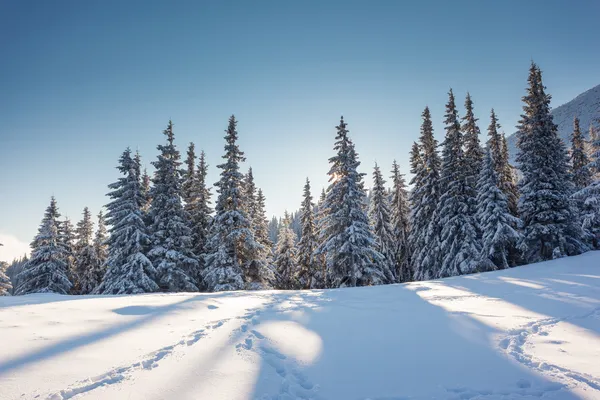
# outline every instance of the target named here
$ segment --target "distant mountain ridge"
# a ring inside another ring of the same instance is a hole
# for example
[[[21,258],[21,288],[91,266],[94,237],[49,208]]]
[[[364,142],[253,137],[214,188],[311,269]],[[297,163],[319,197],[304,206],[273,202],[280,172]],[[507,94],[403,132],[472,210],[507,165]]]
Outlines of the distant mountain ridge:
[[[580,126],[587,136],[589,135],[589,127],[592,122],[598,127],[598,118],[600,118],[600,84],[578,95],[572,100],[552,110],[554,121],[558,126],[559,135],[568,147],[570,144],[570,138],[573,128],[573,120],[576,115],[580,120]],[[516,134],[512,133],[507,139],[511,162],[514,162],[517,150],[516,145]]]

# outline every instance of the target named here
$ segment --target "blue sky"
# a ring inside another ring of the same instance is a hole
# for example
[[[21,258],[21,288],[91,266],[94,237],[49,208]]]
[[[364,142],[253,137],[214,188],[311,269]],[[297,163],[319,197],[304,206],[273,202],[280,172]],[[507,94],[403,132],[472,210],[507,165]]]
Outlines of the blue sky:
[[[76,222],[87,205],[95,215],[106,201],[107,185],[117,179],[116,162],[126,145],[140,150],[147,166],[157,156],[156,145],[164,140],[161,133],[170,118],[174,121],[177,144],[183,152],[190,140],[207,153],[212,183],[218,179],[217,165],[223,152],[223,131],[232,112],[239,120],[240,146],[266,196],[269,215],[299,208],[305,177],[311,178],[316,196],[327,181],[328,163],[340,114],[345,115],[370,185],[372,166],[377,161],[386,172],[395,158],[407,174],[409,145],[418,137],[421,113],[426,104],[431,108],[438,138],[443,135],[441,122],[448,89],[452,87],[461,105],[468,90],[472,95],[482,131],[487,127],[490,108],[494,107],[506,132],[512,133],[519,115],[530,61],[534,60],[543,68],[545,83],[556,107],[600,82],[597,26],[600,7],[599,1],[410,1],[99,1],[51,1],[8,0],[0,3],[0,171],[0,240],[28,243],[34,234],[51,195],[55,195],[62,212]],[[0,259],[12,255],[7,248],[0,250]]]

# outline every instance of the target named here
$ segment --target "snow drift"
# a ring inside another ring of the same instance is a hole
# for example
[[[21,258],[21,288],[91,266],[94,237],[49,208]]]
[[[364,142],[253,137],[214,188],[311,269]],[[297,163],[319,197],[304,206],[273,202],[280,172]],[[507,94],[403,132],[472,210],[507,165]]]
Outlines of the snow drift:
[[[354,399],[359,400],[446,399],[599,399],[600,391],[600,251],[498,272],[398,285],[331,290],[215,293],[211,294],[156,294],[125,296],[84,296],[34,295],[0,298],[0,399],[262,399]]]

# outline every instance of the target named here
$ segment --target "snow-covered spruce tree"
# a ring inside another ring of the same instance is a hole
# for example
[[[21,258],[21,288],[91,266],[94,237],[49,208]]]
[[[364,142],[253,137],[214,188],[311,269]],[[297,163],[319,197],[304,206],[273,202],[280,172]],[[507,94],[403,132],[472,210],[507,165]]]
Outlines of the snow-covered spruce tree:
[[[190,142],[187,152],[186,164],[186,168],[183,174],[183,179],[181,187],[181,196],[185,204],[184,208],[190,216],[195,205],[196,200],[194,187],[197,176],[195,162],[196,164],[195,146],[193,142]]]
[[[440,176],[441,196],[435,214],[439,219],[440,229],[440,242],[436,257],[440,264],[440,268],[435,277],[440,278],[472,273],[478,271],[481,251],[481,244],[478,238],[478,231],[475,217],[471,212],[472,191],[466,174],[468,170],[465,166],[466,162],[463,146],[464,141],[462,135],[452,89],[449,93],[449,100],[446,106],[445,123],[446,136],[443,144],[442,161]]]
[[[480,271],[504,269],[514,266],[518,256],[518,244],[521,238],[517,230],[520,224],[519,220],[509,212],[507,198],[504,192],[498,187],[499,181],[495,163],[490,148],[488,147],[478,182],[477,211],[476,215],[482,234],[482,246]]]
[[[321,192],[319,200],[315,207],[315,223],[316,227],[315,234],[317,245],[313,253],[315,266],[314,267],[314,272],[312,278],[312,288],[317,289],[326,288],[326,268],[327,266],[325,253],[323,249],[323,242],[324,236],[322,233],[324,229],[325,217],[326,215],[325,210],[326,192],[324,187]]]
[[[498,181],[498,187],[503,191],[507,198],[509,210],[513,216],[517,216],[518,190],[515,181],[513,168],[509,163],[509,155],[505,136],[499,133],[500,124],[493,108],[491,109],[490,124],[488,127],[488,134],[489,138],[487,144],[491,152]]]
[[[310,182],[307,177],[304,188],[303,195],[303,200],[301,206],[300,212],[302,228],[302,234],[297,246],[298,260],[299,269],[298,274],[298,283],[300,288],[305,289],[310,289],[315,287],[316,282],[313,282],[313,276],[315,275],[318,265],[315,254],[318,245],[317,232],[317,228],[315,220],[313,198],[311,192]]]
[[[466,184],[466,194],[470,209],[470,214],[474,215],[476,211],[477,183],[483,160],[483,150],[481,147],[479,136],[480,130],[477,124],[478,119],[474,115],[473,106],[473,102],[469,93],[467,93],[465,103],[465,115],[462,119],[463,124],[461,125],[464,151],[464,173]]]
[[[201,270],[204,266],[204,255],[206,248],[212,216],[211,199],[211,193],[210,189],[207,185],[206,179],[208,172],[208,165],[205,158],[205,153],[202,151],[200,155],[198,164],[190,191],[188,202],[186,206],[192,228],[192,245],[193,253],[199,257],[200,265]]]
[[[406,282],[412,280],[413,274],[410,261],[409,239],[410,227],[409,219],[410,215],[407,186],[403,174],[401,174],[399,166],[394,159],[392,170],[392,194],[390,207],[391,209],[391,223],[393,232],[394,242],[395,274],[397,282]]]
[[[280,226],[279,225],[279,219],[275,216],[273,216],[269,222],[268,227],[268,233],[269,239],[272,243],[276,243],[278,240],[278,234]]]
[[[254,232],[255,230],[254,224],[256,209],[256,195],[257,189],[254,180],[253,172],[251,166],[247,173],[244,177],[243,184],[243,203],[247,214],[250,220],[251,226]]]
[[[369,211],[369,217],[372,230],[375,236],[375,249],[383,256],[382,265],[383,272],[388,283],[396,282],[396,277],[394,271],[396,267],[396,244],[394,230],[390,220],[392,220],[388,195],[385,186],[386,181],[384,180],[379,166],[375,164],[373,175],[373,187],[371,191],[371,201]]]
[[[600,249],[600,136],[593,131],[591,133],[591,153],[589,166],[589,171],[596,177],[588,186],[578,191],[574,194],[574,198],[580,203],[582,226],[585,232],[587,238],[593,249]]]
[[[75,231],[71,220],[67,216],[64,221],[59,221],[58,228],[59,244],[63,246],[65,250],[65,260],[67,264],[67,269],[69,280],[73,283],[72,292],[76,293],[79,286],[76,270],[75,245]]]
[[[33,293],[50,293],[69,294],[72,284],[69,278],[68,263],[69,254],[65,246],[61,243],[58,230],[60,225],[58,207],[53,196],[50,203],[46,210],[37,234],[31,244],[32,253],[30,258],[23,270],[18,276],[19,285],[15,294],[22,295]]]
[[[163,132],[167,139],[167,144],[156,146],[160,153],[157,160],[152,163],[155,167],[154,184],[150,192],[152,199],[149,213],[152,223],[150,227],[151,237],[151,249],[148,254],[157,272],[156,281],[162,291],[176,292],[183,291],[198,291],[197,285],[201,282],[199,263],[196,256],[192,251],[192,235],[181,200],[181,169],[180,154],[174,143],[173,123],[169,121],[168,126]]]
[[[237,144],[238,134],[236,128],[237,122],[232,114],[229,120],[225,138],[226,142],[224,155],[225,163],[217,166],[221,170],[220,179],[216,184],[218,195],[208,245],[208,252],[205,259],[206,266],[203,272],[204,281],[209,291],[253,289],[269,288],[270,270],[266,265],[260,263],[260,254],[263,246],[255,240],[251,227],[251,222],[244,207],[243,182],[244,176],[239,170],[239,164],[245,160],[244,155]]]
[[[359,173],[357,169],[360,164],[353,143],[348,136],[347,126],[342,117],[340,123],[336,128],[337,132],[334,150],[338,153],[329,160],[331,167],[329,172],[330,182],[323,207],[323,225],[319,252],[324,252],[326,259],[326,285],[332,288],[374,285],[388,283],[383,271],[383,257],[375,248],[375,238],[370,228],[368,218],[365,207],[366,197],[362,179],[364,174]]]
[[[585,149],[585,138],[580,128],[579,119],[574,117],[574,128],[571,137],[571,147],[570,158],[573,177],[573,181],[576,190],[580,190],[588,186],[592,183],[592,174],[589,168],[590,161]]]
[[[571,197],[574,187],[569,170],[567,151],[559,136],[550,111],[550,96],[545,93],[540,68],[533,62],[530,68],[527,92],[523,99],[524,105],[517,133],[518,161],[523,177],[519,183],[520,195],[518,206],[519,215],[524,224],[523,237],[520,243],[525,262],[530,263],[547,260],[567,255],[574,255],[585,251],[586,247],[581,241],[583,233]]]
[[[137,175],[135,162],[131,156],[131,151],[128,147],[120,157],[118,169],[123,176],[108,186],[112,191],[107,195],[113,200],[105,206],[108,211],[106,217],[109,228],[110,237],[106,241],[108,248],[108,256],[106,260],[107,269],[100,285],[95,288],[93,293],[100,294],[133,294],[158,291],[159,287],[154,280],[157,271],[144,253],[149,242],[149,238],[141,209],[144,201],[141,191],[139,176]]]
[[[438,266],[435,252],[439,245],[439,236],[440,230],[439,217],[434,213],[440,197],[440,167],[441,163],[437,148],[438,144],[433,135],[433,127],[429,110],[427,106],[422,114],[423,120],[421,128],[420,142],[419,146],[413,146],[411,153],[411,171],[414,175],[411,181],[413,189],[410,195],[410,202],[412,211],[410,220],[411,230],[409,237],[412,264],[414,269],[414,280],[427,280],[435,277]]]
[[[147,214],[149,210],[151,202],[150,189],[151,191],[151,179],[145,168],[141,178],[140,187],[141,195],[143,200],[142,204],[141,209],[144,214]]]
[[[91,260],[88,268],[84,270],[80,278],[82,290],[83,294],[91,293],[99,286],[106,272],[106,263],[108,256],[108,247],[106,243],[107,239],[107,232],[103,213],[100,211],[98,215],[98,220],[96,233],[92,242],[93,251]]]
[[[7,296],[11,294],[12,290],[12,285],[11,281],[7,275],[6,272],[9,266],[7,262],[0,261],[0,296]],[[1,243],[0,246],[2,245]]]
[[[296,236],[290,226],[291,218],[286,210],[282,226],[279,233],[279,240],[276,247],[275,252],[274,264],[276,268],[276,288],[286,290],[296,289],[300,288],[298,277],[299,270],[298,259],[295,240]]]
[[[98,284],[95,280],[91,282],[87,280],[91,275],[90,273],[95,266],[96,255],[93,243],[93,223],[91,217],[91,213],[86,206],[83,211],[83,216],[82,220],[78,222],[75,232],[76,236],[76,242],[74,247],[76,263],[75,268],[77,285],[76,286],[77,293],[82,294],[90,294]]]

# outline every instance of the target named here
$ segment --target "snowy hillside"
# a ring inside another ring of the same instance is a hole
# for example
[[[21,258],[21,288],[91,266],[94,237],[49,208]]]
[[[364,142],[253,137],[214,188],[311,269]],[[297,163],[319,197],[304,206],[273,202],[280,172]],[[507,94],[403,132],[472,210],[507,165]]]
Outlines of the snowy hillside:
[[[572,100],[552,110],[552,114],[554,118],[554,123],[558,125],[559,135],[570,147],[570,136],[573,130],[573,120],[576,115],[580,120],[580,126],[585,132],[587,137],[589,130],[589,125],[593,122],[597,125],[596,121],[600,116],[600,85],[599,85],[581,94]],[[511,159],[513,163],[516,155],[516,135],[514,134],[507,138]]]
[[[320,291],[258,292],[234,292],[210,294],[155,294],[112,297],[37,295],[0,298],[0,399],[21,399],[289,399],[392,400],[409,399],[600,399],[600,251],[582,255],[498,272],[409,284]]]

